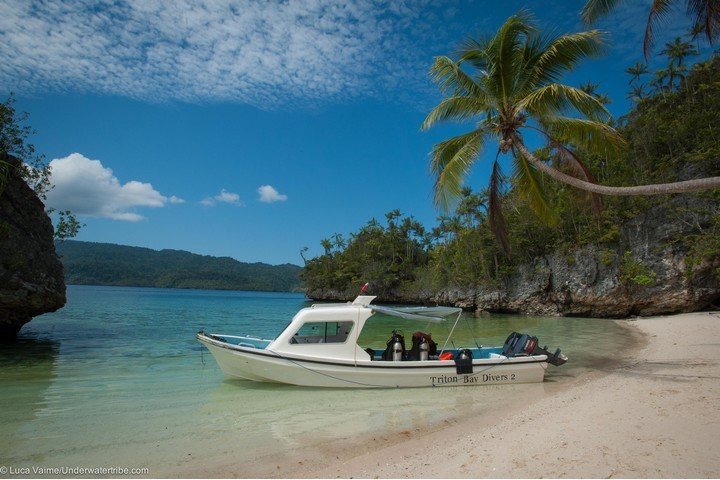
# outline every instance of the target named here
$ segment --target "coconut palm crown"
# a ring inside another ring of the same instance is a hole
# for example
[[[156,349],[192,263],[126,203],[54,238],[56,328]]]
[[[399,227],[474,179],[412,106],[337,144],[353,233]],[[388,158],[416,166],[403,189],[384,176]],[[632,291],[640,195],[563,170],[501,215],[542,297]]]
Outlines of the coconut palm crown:
[[[640,76],[649,73],[649,71],[646,64],[640,62],[636,62],[636,64],[628,68],[624,71],[632,77],[628,83],[631,84],[635,81],[640,79]]]
[[[683,67],[685,58],[694,55],[698,55],[698,51],[692,43],[685,41],[683,41],[681,37],[676,37],[673,42],[669,42],[665,44],[665,48],[660,53],[668,57],[670,64],[676,63],[676,67]]]
[[[428,115],[420,128],[428,129],[437,123],[448,120],[472,120],[476,122],[473,130],[435,145],[431,153],[431,170],[435,177],[435,203],[446,210],[459,197],[465,177],[489,141],[495,140],[498,146],[489,186],[489,208],[491,229],[508,251],[504,220],[499,205],[502,180],[498,160],[499,154],[510,154],[513,162],[513,180],[518,191],[541,218],[551,222],[553,214],[543,190],[543,180],[534,162],[561,173],[533,156],[524,145],[523,131],[536,131],[545,139],[552,154],[585,181],[593,181],[588,171],[573,152],[571,147],[580,147],[587,151],[604,151],[620,147],[624,143],[616,131],[606,123],[611,117],[599,99],[581,89],[558,83],[563,74],[574,68],[580,60],[602,54],[604,33],[596,30],[564,35],[546,35],[537,30],[529,13],[522,11],[508,19],[494,37],[480,40],[470,39],[464,44],[456,60],[443,56],[436,58],[430,72],[446,97]]]

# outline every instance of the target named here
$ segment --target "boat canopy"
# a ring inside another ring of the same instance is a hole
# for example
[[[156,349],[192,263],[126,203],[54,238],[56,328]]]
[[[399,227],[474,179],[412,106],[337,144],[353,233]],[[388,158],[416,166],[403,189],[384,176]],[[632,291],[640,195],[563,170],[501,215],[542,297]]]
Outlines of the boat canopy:
[[[370,305],[369,308],[376,312],[412,320],[436,322],[442,322],[447,317],[454,314],[459,314],[462,310],[461,308],[440,306],[432,307],[392,307],[376,305]]]

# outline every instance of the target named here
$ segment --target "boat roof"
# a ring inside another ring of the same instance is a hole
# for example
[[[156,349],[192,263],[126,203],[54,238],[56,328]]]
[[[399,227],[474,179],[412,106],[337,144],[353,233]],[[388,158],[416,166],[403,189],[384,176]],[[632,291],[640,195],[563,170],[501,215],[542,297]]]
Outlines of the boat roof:
[[[375,313],[381,313],[402,318],[427,322],[442,322],[447,317],[454,314],[459,314],[462,310],[462,308],[441,306],[427,307],[423,306],[415,307],[407,307],[376,305],[370,305],[376,296],[358,296],[352,303],[338,304],[316,304],[312,305],[313,308],[345,306],[362,306],[370,309]]]
[[[447,317],[453,314],[457,314],[461,312],[461,308],[439,306],[433,307],[392,307],[386,306],[374,305],[369,307],[375,312],[382,313],[411,320],[415,320],[435,322],[441,322]]]

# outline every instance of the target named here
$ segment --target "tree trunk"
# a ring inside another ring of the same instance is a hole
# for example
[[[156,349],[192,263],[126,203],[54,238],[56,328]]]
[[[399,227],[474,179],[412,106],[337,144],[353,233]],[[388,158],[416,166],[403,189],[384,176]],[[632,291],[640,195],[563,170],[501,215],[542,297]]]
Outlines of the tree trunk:
[[[527,160],[541,171],[556,180],[586,191],[605,195],[626,196],[643,196],[691,192],[703,190],[720,188],[720,177],[709,177],[692,180],[669,183],[624,187],[605,186],[585,181],[558,171],[535,157],[527,148],[519,137],[515,135],[513,143]]]

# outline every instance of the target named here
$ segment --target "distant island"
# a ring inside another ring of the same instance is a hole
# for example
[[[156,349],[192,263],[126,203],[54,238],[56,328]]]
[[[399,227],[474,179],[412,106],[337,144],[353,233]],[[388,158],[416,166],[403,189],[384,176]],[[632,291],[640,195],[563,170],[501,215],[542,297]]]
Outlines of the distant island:
[[[244,263],[229,257],[216,257],[196,254],[186,251],[165,249],[161,250],[113,244],[67,240],[55,242],[55,247],[64,267],[65,282],[69,284],[174,288],[266,291],[301,291],[300,267],[293,264],[271,265],[263,263]]]

